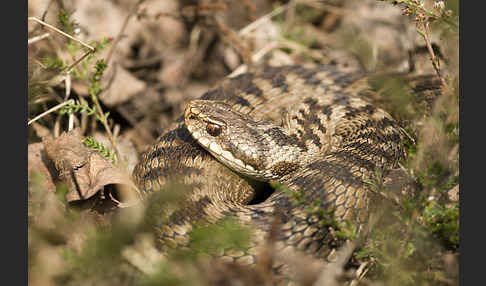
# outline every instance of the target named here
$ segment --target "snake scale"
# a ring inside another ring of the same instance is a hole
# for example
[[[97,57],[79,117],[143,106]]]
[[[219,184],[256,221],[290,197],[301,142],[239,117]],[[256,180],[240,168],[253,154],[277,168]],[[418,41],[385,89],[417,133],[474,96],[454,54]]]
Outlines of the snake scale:
[[[275,215],[279,215],[280,223],[276,246],[280,254],[307,253],[319,258],[330,258],[334,238],[328,227],[323,227],[319,215],[307,212],[308,205],[296,203],[288,193],[276,191],[263,201],[254,202],[262,188],[262,181],[280,182],[293,190],[301,190],[304,201],[317,202],[323,209],[333,211],[337,221],[349,220],[360,226],[367,222],[369,209],[369,192],[364,180],[373,178],[376,170],[385,171],[395,166],[404,154],[402,146],[403,134],[397,123],[388,113],[365,100],[360,93],[370,87],[366,84],[368,77],[364,72],[344,72],[332,64],[309,68],[300,66],[266,67],[258,72],[249,72],[226,80],[187,105],[185,113],[145,152],[133,172],[134,180],[146,194],[162,190],[175,179],[187,190],[182,208],[167,210],[168,219],[156,227],[161,246],[183,247],[188,245],[188,234],[196,222],[213,223],[225,217],[235,217],[241,222],[250,226],[253,232],[250,251],[229,251],[222,254],[222,258],[244,264],[254,264],[258,251],[269,232]]]

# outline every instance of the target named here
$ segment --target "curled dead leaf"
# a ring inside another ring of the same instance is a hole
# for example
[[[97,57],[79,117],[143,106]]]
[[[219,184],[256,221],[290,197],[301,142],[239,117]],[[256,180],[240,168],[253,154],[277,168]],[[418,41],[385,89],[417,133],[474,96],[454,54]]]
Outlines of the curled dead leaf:
[[[130,180],[130,175],[125,171],[115,166],[107,160],[98,152],[87,147],[82,143],[83,139],[78,128],[69,132],[61,134],[58,138],[49,138],[43,139],[44,148],[48,158],[53,162],[60,179],[70,187],[65,199],[69,202],[80,200],[85,200],[91,197],[99,191],[105,188],[114,187],[122,199],[122,201],[137,201],[139,191],[135,184]]]

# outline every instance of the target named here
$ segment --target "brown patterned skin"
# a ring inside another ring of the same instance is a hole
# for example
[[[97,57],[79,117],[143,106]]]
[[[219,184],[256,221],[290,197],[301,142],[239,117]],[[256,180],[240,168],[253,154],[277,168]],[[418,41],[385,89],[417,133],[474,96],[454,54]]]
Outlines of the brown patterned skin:
[[[301,189],[305,202],[320,202],[322,209],[333,210],[337,220],[349,219],[361,227],[367,220],[369,199],[367,187],[362,179],[371,179],[376,170],[384,172],[396,165],[403,155],[402,145],[403,135],[398,125],[388,113],[356,95],[368,89],[366,76],[363,72],[346,73],[333,66],[320,66],[316,68],[305,68],[301,66],[267,67],[261,72],[243,74],[224,81],[215,88],[205,93],[200,99],[218,101],[250,120],[270,122],[285,129],[268,129],[265,136],[272,139],[274,145],[296,146],[310,154],[309,159],[299,161],[281,160],[278,153],[274,152],[267,156],[251,156],[245,160],[255,168],[273,163],[270,179],[281,182],[293,189]],[[280,253],[290,255],[295,251],[309,254],[324,259],[330,254],[336,239],[316,214],[310,215],[306,212],[307,205],[298,204],[284,192],[275,192],[266,200],[257,204],[248,204],[259,190],[259,183],[242,176],[226,167],[205,150],[189,133],[182,116],[167,133],[162,135],[152,147],[144,153],[134,172],[134,180],[146,194],[160,190],[176,179],[187,190],[181,207],[164,211],[168,219],[156,226],[162,249],[168,245],[182,247],[187,245],[187,234],[197,222],[212,223],[229,216],[234,216],[253,230],[252,248],[246,253],[225,253],[226,259],[253,265],[260,244],[268,233],[275,215],[279,214],[281,226],[276,246]],[[243,159],[244,151],[233,149],[233,154]],[[197,102],[193,102],[186,110],[193,108]]]

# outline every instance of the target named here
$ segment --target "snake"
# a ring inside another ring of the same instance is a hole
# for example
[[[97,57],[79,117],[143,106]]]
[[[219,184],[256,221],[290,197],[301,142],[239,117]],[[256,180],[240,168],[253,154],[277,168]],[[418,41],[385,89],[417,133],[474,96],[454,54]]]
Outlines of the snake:
[[[328,261],[339,245],[332,225],[323,223],[323,215],[332,214],[332,220],[353,222],[359,231],[368,220],[370,208],[370,190],[366,180],[372,180],[378,172],[385,173],[396,166],[404,156],[404,131],[388,112],[372,104],[363,94],[370,90],[369,75],[362,71],[346,71],[334,65],[308,66],[294,65],[277,67],[267,66],[257,71],[247,72],[225,80],[196,99],[187,104],[183,114],[142,155],[133,172],[134,181],[146,195],[174,190],[181,193],[183,198],[177,208],[165,207],[161,214],[166,218],[155,223],[154,228],[161,249],[186,247],[190,244],[189,233],[200,223],[208,225],[230,217],[251,228],[252,235],[249,250],[229,250],[221,252],[221,259],[248,265],[255,264],[278,216],[279,227],[274,247],[282,256],[300,253]],[[287,191],[267,187],[275,182],[287,187]],[[325,212],[309,212],[309,206],[317,207]]]

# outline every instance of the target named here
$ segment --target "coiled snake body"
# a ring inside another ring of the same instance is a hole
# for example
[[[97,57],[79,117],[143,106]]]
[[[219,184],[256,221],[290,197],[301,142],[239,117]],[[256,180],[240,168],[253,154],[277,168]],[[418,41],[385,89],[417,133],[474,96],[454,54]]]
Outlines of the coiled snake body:
[[[337,221],[349,220],[360,226],[367,222],[369,202],[368,190],[363,180],[372,178],[377,170],[384,171],[396,165],[403,155],[401,130],[389,114],[358,96],[367,77],[361,72],[343,72],[334,66],[320,66],[314,69],[298,66],[267,67],[261,72],[243,74],[227,80],[186,106],[185,117],[180,118],[171,129],[160,137],[155,145],[145,152],[134,171],[134,178],[144,192],[158,191],[175,179],[188,189],[183,207],[167,212],[168,220],[156,227],[162,245],[186,246],[188,242],[187,234],[193,228],[195,221],[212,223],[229,216],[235,217],[253,229],[252,249],[247,252],[229,252],[222,255],[227,259],[250,264],[255,262],[255,254],[270,230],[273,219],[278,213],[281,224],[276,246],[280,253],[303,252],[318,257],[328,257],[334,239],[327,227],[323,227],[318,214],[307,212],[309,205],[317,203],[323,209],[333,211]],[[310,204],[297,203],[288,193],[276,191],[262,202],[251,203],[259,190],[257,180],[279,181],[293,190],[302,190],[302,199]]]

